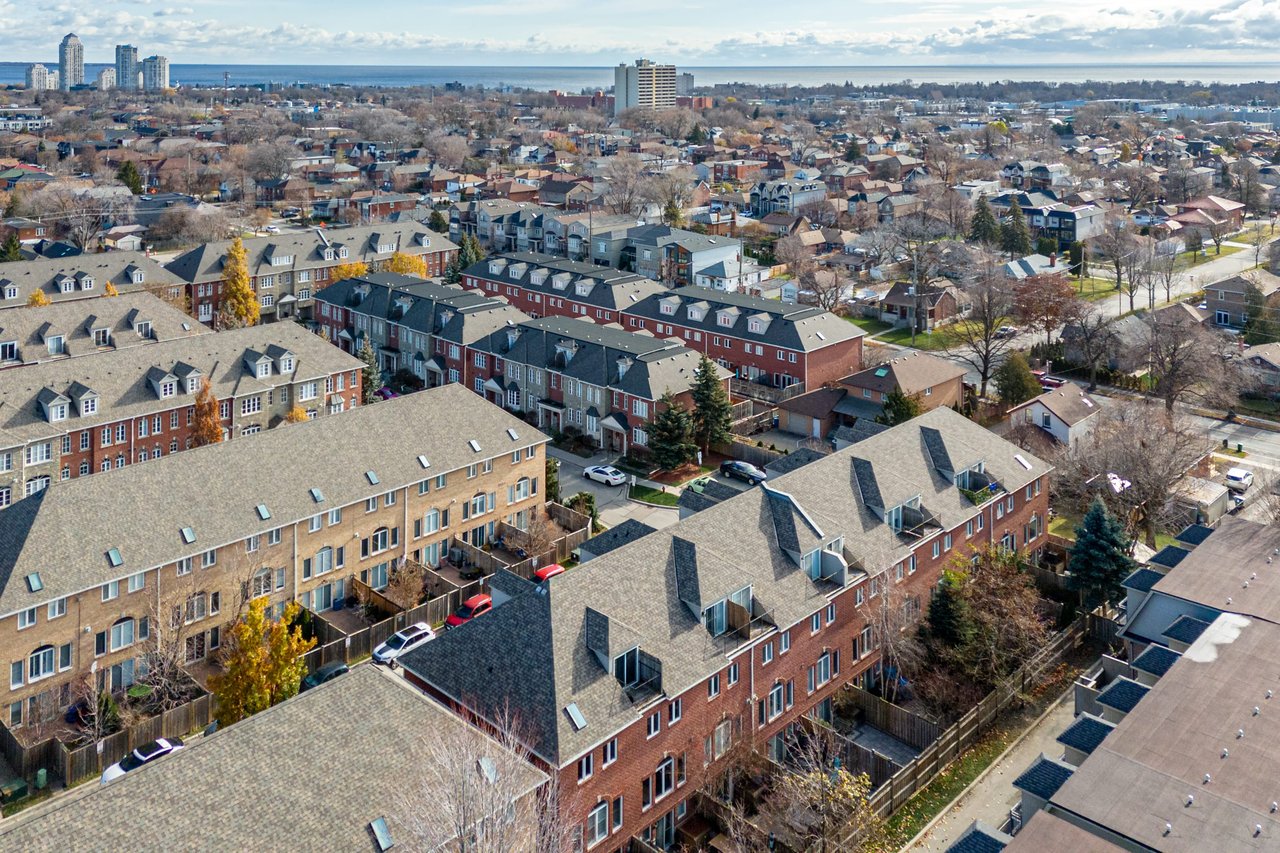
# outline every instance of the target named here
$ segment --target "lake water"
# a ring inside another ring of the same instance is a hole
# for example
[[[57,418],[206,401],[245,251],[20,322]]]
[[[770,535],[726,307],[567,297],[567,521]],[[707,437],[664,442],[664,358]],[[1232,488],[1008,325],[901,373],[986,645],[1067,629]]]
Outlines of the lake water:
[[[800,86],[849,83],[872,86],[903,82],[961,83],[1009,81],[1112,82],[1139,80],[1196,81],[1206,83],[1244,83],[1280,80],[1280,63],[1225,63],[1217,64],[1104,64],[877,66],[678,67],[693,74],[697,85],[737,83]],[[508,86],[571,92],[612,86],[614,69],[607,67],[245,65],[171,64],[171,80],[177,85],[220,86],[227,71],[233,84],[278,83],[338,84],[391,87],[440,86],[453,82],[496,88]],[[0,85],[23,82],[26,63],[0,63]],[[104,64],[86,63],[86,81],[92,81]],[[45,59],[45,65],[56,68],[56,59]]]

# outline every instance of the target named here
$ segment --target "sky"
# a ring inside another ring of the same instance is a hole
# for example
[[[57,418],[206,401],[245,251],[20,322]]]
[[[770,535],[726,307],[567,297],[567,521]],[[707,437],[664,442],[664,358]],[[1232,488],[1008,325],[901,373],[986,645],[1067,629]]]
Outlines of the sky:
[[[345,0],[106,0],[0,0],[0,61],[50,61],[63,34],[74,30],[85,44],[86,62],[111,62],[115,43],[137,44],[141,56],[160,53],[176,63],[607,66],[641,57],[691,66],[736,66],[1226,62],[1275,61],[1275,45],[1280,42],[1280,3],[1275,0],[1083,0],[1017,4],[990,0],[921,0],[914,4],[844,0],[812,0],[798,5],[767,0],[501,0],[382,0],[368,7]]]

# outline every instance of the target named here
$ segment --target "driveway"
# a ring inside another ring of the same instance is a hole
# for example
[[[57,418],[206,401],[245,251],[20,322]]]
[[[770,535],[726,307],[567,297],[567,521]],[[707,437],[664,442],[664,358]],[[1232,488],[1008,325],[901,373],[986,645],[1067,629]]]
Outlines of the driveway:
[[[679,520],[678,509],[663,507],[656,507],[629,500],[627,486],[608,486],[585,478],[582,474],[584,468],[593,465],[611,464],[616,457],[601,452],[588,459],[548,446],[549,454],[560,461],[559,480],[562,499],[583,491],[594,494],[602,525],[613,527],[630,517],[658,529],[667,527]]]

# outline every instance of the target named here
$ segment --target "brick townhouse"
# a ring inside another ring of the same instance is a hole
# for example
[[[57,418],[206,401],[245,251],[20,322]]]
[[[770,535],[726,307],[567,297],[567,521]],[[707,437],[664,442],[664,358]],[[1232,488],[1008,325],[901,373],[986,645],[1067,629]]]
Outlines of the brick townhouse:
[[[629,331],[643,329],[661,337],[680,337],[688,346],[709,356],[740,378],[776,387],[787,387],[799,382],[812,389],[862,369],[863,332],[852,324],[823,309],[744,294],[712,291],[692,285],[639,301],[626,310],[623,326]]]
[[[599,323],[619,323],[627,331],[645,330],[661,338],[680,337],[685,345],[705,354],[743,379],[784,388],[799,381],[812,388],[862,369],[862,330],[823,309],[743,294],[710,291],[697,285],[671,290],[642,276],[578,263],[559,261],[537,254],[511,254],[486,259],[463,270],[463,284],[504,299],[535,316],[585,317]]]
[[[465,269],[462,274],[462,283],[466,287],[480,290],[492,296],[500,296],[532,317],[549,316],[585,317],[599,323],[618,323],[626,309],[653,295],[667,292],[667,287],[638,274],[537,253],[513,253],[483,260]]]
[[[382,369],[390,373],[406,368],[428,386],[464,381],[469,346],[486,338],[494,330],[529,319],[524,314],[501,299],[453,286],[396,274],[378,273],[337,283],[318,294],[317,320],[320,334],[349,353],[359,353],[367,337]]]
[[[32,294],[38,290],[51,302],[96,298],[106,293],[108,283],[119,293],[147,290],[172,301],[180,301],[183,296],[183,281],[143,252],[120,251],[77,255],[64,258],[43,258],[0,264],[0,308],[27,307]]]
[[[150,293],[139,291],[108,299],[67,301],[24,310],[0,313],[0,369],[87,355],[211,333],[208,328],[193,321],[189,315]]]
[[[428,276],[441,276],[457,251],[457,245],[418,222],[407,222],[294,232],[244,240],[251,283],[258,296],[264,322],[297,316],[312,319],[314,294],[331,283],[331,270],[338,265],[363,261],[373,271],[398,252],[424,258]],[[224,283],[223,265],[230,241],[209,242],[178,256],[165,267],[186,285],[186,296],[193,315],[202,322],[212,323],[217,315]]]
[[[946,408],[930,412],[624,545],[538,586],[503,574],[493,580],[508,596],[491,614],[452,631],[401,658],[408,679],[483,725],[508,708],[519,709],[521,731],[539,766],[558,776],[563,818],[581,826],[582,850],[623,851],[637,835],[660,849],[670,849],[700,790],[713,789],[728,767],[727,750],[740,741],[778,758],[801,716],[831,720],[834,691],[844,684],[873,682],[879,677],[878,642],[872,627],[877,607],[888,606],[921,614],[945,564],[989,543],[1035,552],[1045,540],[1049,465]],[[968,495],[986,495],[979,505]]]
[[[10,729],[29,723],[33,714],[54,716],[71,701],[71,684],[82,677],[94,677],[102,688],[121,691],[136,679],[142,657],[150,651],[157,619],[167,620],[189,664],[202,660],[219,647],[224,633],[247,598],[266,597],[277,615],[290,600],[319,613],[346,602],[354,577],[380,589],[402,557],[434,564],[454,534],[483,542],[499,519],[520,526],[541,502],[540,481],[545,475],[545,435],[458,386],[427,391],[233,442],[208,446],[152,462],[70,482],[0,511],[0,561],[6,568],[0,591],[0,645],[10,666],[3,721]]]
[[[595,440],[596,445],[624,455],[633,448],[643,451],[648,447],[648,427],[660,412],[659,400],[668,390],[687,408],[692,409],[691,388],[700,357],[695,351],[676,342],[597,325],[582,319],[547,317],[501,328],[470,347],[464,382],[477,393],[514,411],[535,415],[540,428],[558,432],[571,428]],[[727,382],[728,371],[721,368],[721,380]]]
[[[0,507],[43,490],[50,484],[168,456],[190,447],[196,397],[205,378],[219,404],[224,434],[228,439],[252,434],[277,426],[293,406],[300,406],[311,418],[358,405],[361,361],[334,348],[294,323],[271,328],[252,327],[106,351],[87,356],[45,362],[0,373],[0,481]]]

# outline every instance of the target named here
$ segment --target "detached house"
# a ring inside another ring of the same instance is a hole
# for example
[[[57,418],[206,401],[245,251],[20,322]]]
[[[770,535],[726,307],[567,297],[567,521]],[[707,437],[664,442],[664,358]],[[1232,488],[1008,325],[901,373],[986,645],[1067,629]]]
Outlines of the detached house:
[[[1058,388],[1050,390],[1009,410],[1010,423],[1015,426],[1022,425],[1037,427],[1049,435],[1057,444],[1072,447],[1090,431],[1100,410],[1098,404],[1082,388],[1069,381]]]
[[[804,716],[832,721],[835,695],[844,684],[874,685],[882,678],[874,614],[886,596],[911,617],[921,617],[945,564],[978,548],[997,544],[1031,555],[1045,542],[1049,466],[948,409],[939,409],[715,504],[671,526],[634,539],[540,585],[504,577],[505,600],[489,613],[402,656],[406,677],[468,718],[493,724],[502,708],[520,708],[525,743],[538,766],[558,777],[562,821],[579,827],[583,848],[618,852],[639,837],[654,849],[672,849],[680,826],[693,818],[700,797],[722,780],[733,746],[750,742],[765,755],[781,756]]]
[[[826,197],[827,185],[821,180],[803,180],[796,178],[785,178],[781,179],[760,181],[756,184],[751,193],[751,207],[756,215],[762,217],[777,211],[794,213],[807,205],[823,201]]]
[[[1204,285],[1206,311],[1211,313],[1214,325],[1239,329],[1244,327],[1248,320],[1249,305],[1250,299],[1259,299],[1262,304],[1270,308],[1280,307],[1280,277],[1264,270],[1255,270]]]

